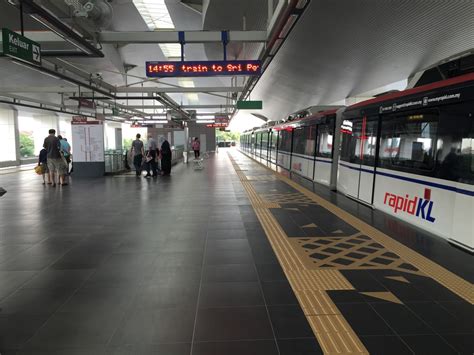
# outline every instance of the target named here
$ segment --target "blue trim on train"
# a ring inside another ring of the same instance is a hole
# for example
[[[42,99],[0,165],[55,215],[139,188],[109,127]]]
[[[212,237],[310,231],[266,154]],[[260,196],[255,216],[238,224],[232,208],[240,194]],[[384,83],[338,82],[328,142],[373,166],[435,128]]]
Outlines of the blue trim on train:
[[[375,171],[362,168],[358,168],[354,167],[341,163],[338,164],[353,170],[361,171],[373,174],[375,173],[379,175],[388,177],[401,180],[425,185],[458,193],[463,194],[470,196],[474,196],[474,191],[471,191],[451,186],[427,181],[419,179],[402,176],[397,175],[383,172],[379,171],[373,172]]]

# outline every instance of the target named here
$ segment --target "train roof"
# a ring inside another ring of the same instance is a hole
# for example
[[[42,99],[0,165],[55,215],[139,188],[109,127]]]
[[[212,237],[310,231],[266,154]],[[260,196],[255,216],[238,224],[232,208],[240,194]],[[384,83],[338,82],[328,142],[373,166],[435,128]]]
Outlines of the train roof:
[[[346,111],[350,111],[354,109],[359,109],[365,107],[375,105],[384,102],[391,101],[413,95],[420,94],[425,92],[452,86],[459,84],[466,83],[474,80],[474,73],[470,73],[464,75],[428,84],[398,92],[390,93],[371,99],[357,103],[348,107]]]
[[[298,126],[302,125],[307,122],[315,120],[332,115],[335,115],[338,110],[344,106],[335,106],[333,108],[315,113],[309,116],[289,121],[287,121],[273,127],[276,130],[280,130],[288,128],[294,128]]]

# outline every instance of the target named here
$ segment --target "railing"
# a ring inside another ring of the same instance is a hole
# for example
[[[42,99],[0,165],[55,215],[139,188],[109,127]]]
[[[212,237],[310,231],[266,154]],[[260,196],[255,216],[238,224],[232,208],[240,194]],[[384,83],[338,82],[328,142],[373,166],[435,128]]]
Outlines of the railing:
[[[184,147],[180,147],[172,149],[172,164],[176,164],[177,162],[183,158]]]
[[[125,164],[126,154],[126,150],[108,150],[104,152],[105,164],[105,173],[110,174],[122,172],[126,170]]]

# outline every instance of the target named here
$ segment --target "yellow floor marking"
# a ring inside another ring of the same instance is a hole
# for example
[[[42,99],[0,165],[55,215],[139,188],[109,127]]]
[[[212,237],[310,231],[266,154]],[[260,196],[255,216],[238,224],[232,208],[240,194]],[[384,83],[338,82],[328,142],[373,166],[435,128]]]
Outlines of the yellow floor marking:
[[[404,277],[402,276],[386,276],[385,278],[391,279],[397,281],[399,281],[405,283],[409,283],[411,282]]]
[[[363,233],[367,235],[391,251],[397,254],[403,259],[414,266],[427,275],[471,304],[474,304],[474,285],[420,254],[399,242],[347,212],[288,178],[275,172],[263,164],[256,163],[271,172],[280,179],[292,187],[348,223]]]
[[[237,174],[247,194],[257,216],[282,267],[318,340],[325,354],[369,354],[360,340],[350,326],[344,319],[335,305],[327,294],[326,290],[350,290],[354,288],[340,272],[334,269],[316,270],[306,270],[300,258],[293,247],[288,237],[269,209],[269,204],[261,198],[247,178],[236,169]],[[233,157],[228,154],[234,168],[238,167]]]
[[[403,304],[404,303],[393,294],[394,293],[388,292],[360,292],[360,293],[368,296],[395,303],[399,304]]]

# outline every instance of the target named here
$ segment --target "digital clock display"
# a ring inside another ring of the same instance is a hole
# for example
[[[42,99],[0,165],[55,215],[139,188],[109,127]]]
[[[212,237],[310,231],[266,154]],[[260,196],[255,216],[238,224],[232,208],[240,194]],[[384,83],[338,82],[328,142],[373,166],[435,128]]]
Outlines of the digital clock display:
[[[260,75],[261,71],[261,62],[257,60],[251,60],[247,61],[188,61],[190,62],[174,61],[160,62],[154,61],[146,62],[146,77],[183,77],[216,76],[224,76],[228,75],[232,76],[237,75]]]

